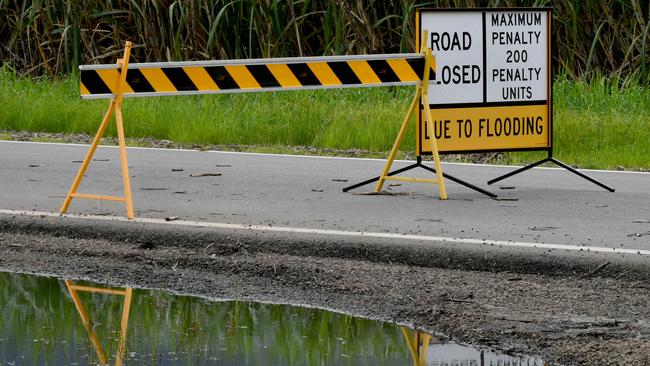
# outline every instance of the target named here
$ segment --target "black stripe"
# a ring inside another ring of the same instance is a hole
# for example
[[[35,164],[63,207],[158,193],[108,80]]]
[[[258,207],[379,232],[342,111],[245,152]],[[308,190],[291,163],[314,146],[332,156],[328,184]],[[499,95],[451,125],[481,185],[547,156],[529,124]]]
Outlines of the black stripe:
[[[127,71],[126,80],[131,88],[136,93],[141,93],[156,92],[152,86],[145,77],[139,69],[130,69]]]
[[[361,84],[361,82],[346,61],[338,61],[336,62],[327,62],[327,63],[336,75],[339,80],[340,80],[342,84]]]
[[[313,73],[309,67],[304,63],[291,63],[287,65],[291,71],[298,80],[303,86],[309,86],[322,85],[315,75]]]
[[[422,58],[417,58],[415,59],[407,59],[407,62],[413,71],[419,77],[417,78],[422,79],[423,72],[424,66],[424,59]]]
[[[162,68],[163,73],[168,77],[171,82],[178,91],[195,91],[199,89],[196,86],[188,76],[185,72],[182,67],[176,67],[172,68]]]
[[[208,73],[212,79],[217,85],[221,89],[239,89],[238,85],[227,71],[224,66],[212,66],[205,68]]]
[[[91,94],[111,94],[112,92],[99,76],[95,70],[81,70],[80,75],[81,82]]]
[[[386,60],[370,60],[367,62],[380,79],[381,81],[386,83],[391,82],[399,82],[400,80],[398,76],[394,72]]]
[[[424,58],[417,58],[413,59],[407,59],[407,63],[409,64],[411,68],[418,76],[420,80],[422,79],[424,68],[424,64],[425,62]],[[429,80],[435,80],[436,78],[436,74],[434,70],[430,70],[430,75]]]
[[[277,87],[281,86],[266,65],[246,65],[247,68],[261,87]]]

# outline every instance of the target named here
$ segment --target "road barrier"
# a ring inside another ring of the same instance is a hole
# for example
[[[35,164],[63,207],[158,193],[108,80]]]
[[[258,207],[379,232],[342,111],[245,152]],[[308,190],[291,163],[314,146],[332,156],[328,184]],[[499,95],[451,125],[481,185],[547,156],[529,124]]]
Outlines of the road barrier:
[[[428,100],[429,81],[435,74],[435,61],[431,49],[422,44],[420,53],[385,55],[339,56],[321,57],[183,62],[151,63],[129,63],[132,43],[127,41],[123,57],[112,65],[84,65],[80,67],[80,94],[83,99],[110,99],[109,106],[80,168],[60,209],[65,214],[74,198],[116,201],[125,203],[128,218],[134,218],[134,212],[128,166],[122,114],[123,98],[136,97],[207,94],[288,90],[360,87],[372,87],[396,85],[414,85],[416,91],[381,175],[372,181],[377,181],[374,191],[380,191],[385,181],[390,180],[438,184],[440,200],[447,198],[442,169],[435,138],[427,142],[433,158],[434,168],[427,168],[436,174],[436,179],[415,178],[398,176],[390,170],[412,117],[418,111],[421,100]],[[116,121],[123,182],[124,196],[108,196],[76,192],[104,133],[113,116]],[[423,104],[424,122],[431,129],[433,122],[429,105]]]

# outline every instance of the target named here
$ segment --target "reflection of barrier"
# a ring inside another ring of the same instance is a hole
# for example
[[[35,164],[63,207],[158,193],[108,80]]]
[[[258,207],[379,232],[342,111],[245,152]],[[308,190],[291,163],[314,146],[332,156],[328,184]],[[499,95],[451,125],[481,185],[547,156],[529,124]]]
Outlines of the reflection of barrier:
[[[132,297],[132,288],[127,288],[123,290],[110,288],[103,288],[91,286],[86,286],[74,285],[71,280],[66,280],[65,283],[91,342],[96,351],[97,356],[101,364],[107,364],[108,360],[104,349],[98,339],[92,323],[92,321],[78,295],[78,291],[95,293],[99,293],[124,296],[121,321],[121,326],[115,362],[116,366],[121,366],[126,344],[126,335]]]
[[[427,333],[411,330],[405,326],[401,326],[401,330],[406,342],[412,357],[413,362],[413,366],[427,366],[427,353],[429,345],[433,337],[432,335]]]
[[[421,47],[422,53],[382,55],[340,56],[247,60],[182,62],[129,64],[131,42],[127,42],[123,58],[113,65],[85,65],[80,67],[81,73],[80,91],[83,99],[110,98],[110,103],[89,150],[76,176],[61,208],[60,213],[66,213],[73,198],[106,200],[126,203],[127,218],[133,218],[134,214],[127,160],[121,106],[124,97],[186,95],[264,91],[388,86],[393,85],[416,85],[416,93],[389,156],[382,175],[372,181],[378,181],[375,191],[380,191],[385,180],[394,180],[438,184],[441,200],[447,197],[435,138],[428,145],[432,152],[435,169],[427,168],[436,174],[436,179],[426,179],[395,176],[396,172],[389,172],[412,116],[419,107],[420,99],[426,99],[430,77],[435,75],[435,61],[430,48]],[[92,158],[113,114],[115,115],[120,149],[124,197],[76,193]],[[433,128],[431,114],[425,103],[425,124]],[[349,186],[344,191],[354,188]]]
[[[463,345],[452,343],[442,343],[429,333],[412,330],[405,326],[401,326],[401,330],[412,357],[413,362],[413,366],[441,366],[456,365],[481,366],[549,366],[547,363],[539,359],[525,356],[514,356],[476,349]]]

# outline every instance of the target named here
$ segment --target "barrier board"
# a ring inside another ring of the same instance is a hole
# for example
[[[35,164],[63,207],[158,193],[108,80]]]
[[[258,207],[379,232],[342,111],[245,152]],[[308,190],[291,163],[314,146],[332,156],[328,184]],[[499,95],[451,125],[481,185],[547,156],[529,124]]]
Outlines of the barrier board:
[[[420,113],[418,117],[417,149],[420,154],[429,154],[427,139],[437,138],[440,153],[459,153],[489,151],[541,150],[552,150],[552,85],[550,68],[551,58],[550,41],[552,13],[551,8],[495,8],[491,9],[423,9],[416,12],[416,35],[428,30],[427,45],[436,56],[437,70],[431,81],[428,102],[433,114],[434,126],[432,132],[427,128]]]
[[[142,96],[194,95],[203,94],[310,89],[386,86],[393,85],[415,85],[421,82],[424,65],[424,58],[422,54],[392,54],[388,55],[362,55],[264,59],[147,63],[130,63],[123,91],[123,97]],[[117,92],[120,66],[116,64],[110,65],[80,65],[80,92],[83,99],[112,98]],[[435,59],[430,67],[435,71]]]

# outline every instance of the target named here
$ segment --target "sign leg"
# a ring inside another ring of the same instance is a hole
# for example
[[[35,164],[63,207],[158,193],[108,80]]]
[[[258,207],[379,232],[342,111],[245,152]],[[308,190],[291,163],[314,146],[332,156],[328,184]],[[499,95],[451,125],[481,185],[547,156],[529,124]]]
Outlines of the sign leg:
[[[588,181],[597,185],[606,190],[610,192],[615,192],[615,189],[608,186],[582,173],[568,165],[554,158],[549,154],[548,157],[536,162],[520,168],[488,181],[488,185],[489,185],[518,174],[533,168],[547,162],[551,162]]]

